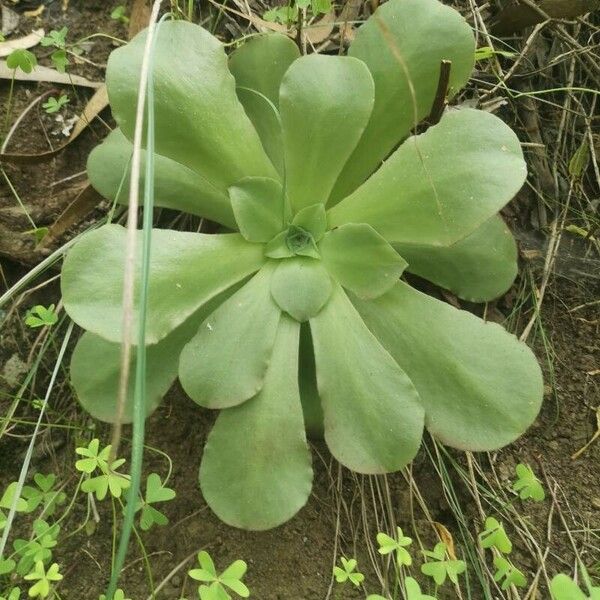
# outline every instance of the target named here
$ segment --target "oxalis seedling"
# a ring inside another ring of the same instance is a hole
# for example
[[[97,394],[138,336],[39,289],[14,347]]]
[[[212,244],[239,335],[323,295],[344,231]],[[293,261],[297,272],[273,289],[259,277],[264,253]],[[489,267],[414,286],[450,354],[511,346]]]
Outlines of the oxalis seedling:
[[[267,529],[288,520],[306,503],[312,484],[311,457],[305,433],[324,437],[332,454],[345,466],[361,473],[386,473],[404,468],[418,452],[424,427],[439,441],[462,450],[483,451],[502,447],[520,436],[537,416],[543,394],[541,371],[532,352],[504,329],[414,289],[400,277],[405,271],[429,280],[469,302],[494,300],[511,286],[517,272],[515,241],[497,213],[521,188],[527,173],[518,138],[498,117],[480,110],[450,107],[421,134],[411,136],[416,124],[427,119],[435,103],[442,61],[449,61],[448,100],[467,83],[476,57],[473,32],[458,12],[435,0],[389,0],[359,28],[346,56],[301,55],[293,41],[282,34],[259,35],[245,42],[227,58],[223,45],[203,28],[184,21],[163,21],[157,35],[153,67],[155,128],[154,187],[156,205],[205,217],[222,225],[221,234],[153,230],[147,318],[147,414],[153,411],[178,375],[187,394],[202,407],[222,410],[204,448],[199,483],[207,502],[225,523],[249,529]],[[83,236],[67,255],[62,272],[63,307],[85,331],[73,353],[71,378],[83,406],[99,420],[115,420],[120,355],[125,228],[108,224]],[[118,128],[89,156],[89,178],[102,195],[125,204],[128,195],[121,185],[130,161],[136,101],[145,36],[143,32],[109,57],[107,87]],[[131,419],[131,397],[124,416]]]

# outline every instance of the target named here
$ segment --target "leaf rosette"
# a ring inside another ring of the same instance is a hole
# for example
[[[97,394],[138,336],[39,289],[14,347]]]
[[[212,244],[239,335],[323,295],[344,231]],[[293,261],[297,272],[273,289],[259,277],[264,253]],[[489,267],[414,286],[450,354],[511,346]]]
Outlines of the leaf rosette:
[[[515,241],[497,213],[521,188],[527,174],[519,139],[497,116],[475,109],[448,109],[437,124],[414,136],[415,125],[428,116],[435,98],[442,59],[451,61],[450,97],[465,85],[473,67],[475,46],[472,31],[459,13],[435,0],[390,0],[359,28],[346,56],[302,55],[288,37],[278,34],[256,35],[227,56],[223,44],[201,27],[178,20],[160,24],[154,59],[155,130],[154,183],[156,205],[208,218],[223,226],[219,234],[153,230],[147,323],[147,412],[151,414],[178,375],[187,394],[201,406],[221,411],[204,449],[199,482],[207,502],[225,523],[251,529],[266,529],[287,521],[306,503],[313,479],[306,433],[322,434],[335,459],[359,473],[386,473],[404,468],[418,452],[424,428],[444,444],[471,451],[498,449],[521,435],[537,416],[542,396],[542,377],[533,353],[504,329],[413,289],[400,277],[407,270],[475,303],[495,299],[510,287],[517,273]],[[108,224],[83,236],[66,257],[62,277],[64,305],[72,319],[86,330],[74,351],[70,373],[81,403],[94,416],[107,422],[114,418],[120,352],[125,229]],[[145,38],[144,31],[110,56],[106,75],[110,101],[117,128],[89,156],[88,171],[93,185],[106,197],[126,204],[137,90]],[[125,415],[131,415],[132,388]]]

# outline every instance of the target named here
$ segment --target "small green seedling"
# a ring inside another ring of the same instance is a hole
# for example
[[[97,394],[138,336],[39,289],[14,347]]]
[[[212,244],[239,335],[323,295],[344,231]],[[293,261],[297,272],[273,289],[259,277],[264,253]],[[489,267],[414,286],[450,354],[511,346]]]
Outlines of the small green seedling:
[[[41,106],[46,110],[44,111],[49,114],[55,113],[61,110],[65,105],[69,103],[69,97],[63,94],[57,98],[52,96]]]
[[[35,581],[36,583],[31,586],[28,593],[29,597],[35,597],[46,598],[50,593],[51,588],[53,584],[63,579],[63,577],[59,572],[59,566],[57,563],[53,563],[46,572],[44,564],[39,560],[35,565],[34,571],[24,576],[24,579],[28,581]]]
[[[9,484],[0,498],[0,531],[2,531],[6,524],[6,516],[1,509],[11,510],[18,487],[18,482],[13,482]],[[16,512],[27,512],[28,506],[26,499],[19,497],[15,504]]]
[[[386,555],[395,552],[398,565],[400,566],[404,565],[409,566],[412,564],[412,558],[406,548],[412,544],[412,538],[404,536],[401,528],[397,527],[396,535],[395,539],[382,532],[378,533],[376,538],[379,545],[379,554]]]
[[[69,61],[66,50],[66,38],[68,31],[68,27],[64,27],[57,31],[55,30],[51,31],[47,36],[43,37],[40,43],[45,47],[53,47],[57,49],[50,56],[51,60],[58,72],[64,73],[69,63]]]
[[[6,575],[11,573],[15,570],[16,565],[15,561],[9,558],[3,559],[5,558],[0,558],[0,576]]]
[[[465,572],[466,568],[465,562],[461,560],[453,559],[447,557],[447,544],[440,542],[435,546],[433,551],[423,551],[423,555],[433,560],[425,563],[421,567],[422,573],[432,578],[438,586],[442,585],[448,577],[452,583],[457,584],[459,575]]]
[[[329,13],[332,8],[331,0],[296,0],[295,2],[279,7],[272,8],[263,14],[263,19],[267,21],[280,23],[284,25],[289,25],[297,21],[300,10],[310,10],[314,16]]]
[[[544,488],[532,469],[527,464],[520,463],[516,466],[515,470],[517,478],[512,487],[513,491],[517,492],[522,500],[531,499],[537,502],[543,501],[545,498],[545,493]]]
[[[54,30],[50,31],[47,35],[42,38],[40,42],[41,46],[45,47],[66,48],[66,37],[68,32],[68,28],[66,26],[59,30]]]
[[[503,554],[509,554],[512,550],[512,543],[506,533],[503,526],[499,521],[492,517],[488,517],[485,522],[485,530],[479,534],[479,538],[482,548],[495,548]]]
[[[89,475],[97,471],[101,474],[89,478],[81,484],[82,491],[89,493],[95,493],[97,500],[103,500],[109,491],[114,498],[119,498],[124,490],[130,486],[129,476],[124,474],[118,473],[117,469],[125,463],[125,459],[116,459],[109,465],[108,461],[110,456],[111,447],[110,445],[99,451],[99,440],[96,438],[89,443],[88,448],[80,447],[76,449],[76,453],[84,457],[76,462],[76,469]]]
[[[560,574],[555,576],[552,580],[550,588],[553,600],[600,600],[600,587],[592,587],[590,590],[590,596],[586,595],[574,581],[569,576],[562,574]]]
[[[36,519],[33,524],[34,538],[30,540],[22,539],[15,539],[13,545],[15,552],[21,557],[16,568],[18,574],[24,575],[31,571],[31,570],[37,562],[41,562],[45,564],[49,563],[52,558],[52,550],[56,547],[58,535],[61,527],[57,524],[50,525],[42,519]]]
[[[129,23],[129,18],[126,14],[126,10],[124,5],[118,5],[112,10],[111,15],[111,19],[118,21],[123,24]]]
[[[21,596],[21,592],[19,587],[13,587],[8,594],[8,596],[0,596],[0,600],[19,600]]]
[[[146,493],[144,498],[139,504],[137,510],[142,510],[140,521],[140,525],[143,531],[149,530],[154,524],[161,525],[167,525],[169,521],[164,514],[152,506],[152,504],[169,501],[176,497],[176,492],[172,489],[167,487],[162,483],[158,474],[153,473],[148,476],[146,484]]]
[[[126,598],[123,590],[119,588],[115,592],[113,596],[113,600],[131,600],[127,598]],[[106,600],[106,596],[102,593],[99,598],[99,600]]]
[[[206,583],[209,585],[199,585],[198,592],[200,600],[230,600],[231,597],[226,588],[232,591],[239,596],[245,598],[249,597],[250,591],[241,580],[247,570],[247,566],[245,562],[241,560],[236,560],[220,575],[218,575],[213,561],[207,551],[202,551],[198,553],[197,557],[200,568],[189,570],[188,575],[194,580]]]
[[[436,598],[422,593],[420,587],[418,583],[415,579],[411,577],[407,577],[405,581],[406,593],[406,600],[436,600]]]
[[[36,305],[27,312],[25,319],[25,324],[32,328],[44,327],[45,326],[49,327],[56,324],[58,321],[58,316],[55,311],[55,305],[51,304],[48,308],[41,305]]]
[[[14,70],[19,69],[29,75],[37,65],[37,59],[33,53],[24,49],[15,49],[7,56],[6,63],[7,67]]]
[[[343,584],[349,581],[355,586],[359,586],[365,579],[364,575],[356,570],[357,566],[357,562],[355,558],[347,559],[342,556],[340,560],[342,567],[336,566],[332,569],[337,583]]]
[[[54,489],[57,477],[53,474],[44,475],[40,473],[36,473],[33,478],[37,487],[29,486],[24,486],[22,496],[27,500],[28,512],[34,511],[38,506],[43,505],[43,512],[45,516],[52,516],[55,512],[57,507],[66,501],[66,494]]]
[[[495,56],[502,56],[508,58],[513,58],[517,55],[513,52],[505,51],[500,51],[488,46],[484,46],[476,49],[475,54],[475,61],[488,60]]]
[[[527,582],[525,575],[506,558],[502,556],[498,556],[494,558],[493,563],[496,569],[494,576],[494,580],[498,582],[502,581],[501,588],[502,590],[506,590],[512,585],[519,587],[524,587]]]

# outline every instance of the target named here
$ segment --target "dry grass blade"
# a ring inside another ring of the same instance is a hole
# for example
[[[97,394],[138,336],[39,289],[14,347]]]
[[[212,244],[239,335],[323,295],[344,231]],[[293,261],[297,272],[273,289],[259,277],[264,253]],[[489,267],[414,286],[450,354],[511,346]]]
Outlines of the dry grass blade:
[[[0,42],[0,57],[7,57],[14,49],[28,49],[33,47],[40,43],[41,38],[44,37],[45,33],[44,29],[37,29],[28,35],[17,39]]]

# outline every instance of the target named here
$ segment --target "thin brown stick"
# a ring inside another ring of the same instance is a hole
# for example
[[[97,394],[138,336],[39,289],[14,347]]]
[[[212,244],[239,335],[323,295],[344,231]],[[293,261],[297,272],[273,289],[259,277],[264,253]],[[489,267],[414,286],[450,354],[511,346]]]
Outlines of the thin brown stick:
[[[449,87],[452,62],[448,60],[442,60],[441,63],[438,84],[431,111],[426,121],[431,125],[436,125],[440,120],[447,105],[447,98]]]

